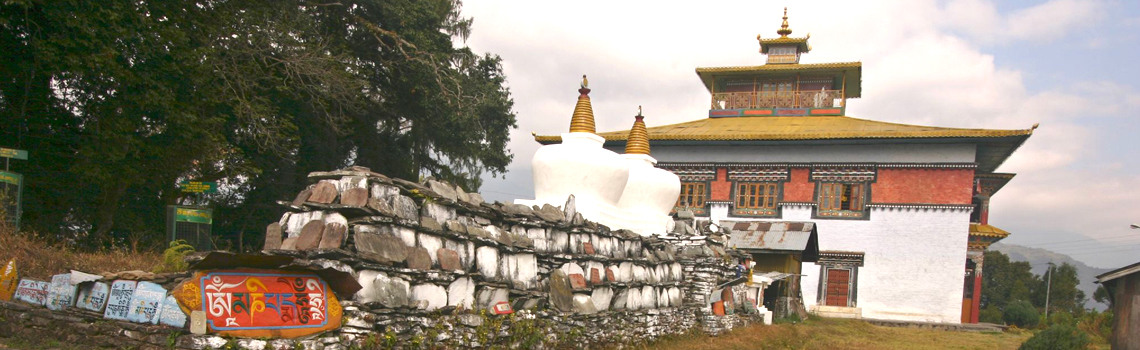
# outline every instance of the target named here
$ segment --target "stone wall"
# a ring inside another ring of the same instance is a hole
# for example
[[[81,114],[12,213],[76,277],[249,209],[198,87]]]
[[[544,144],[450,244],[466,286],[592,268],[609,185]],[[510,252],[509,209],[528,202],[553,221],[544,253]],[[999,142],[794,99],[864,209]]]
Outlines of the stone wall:
[[[625,230],[612,231],[577,214],[572,196],[562,208],[547,205],[540,208],[513,204],[485,203],[480,196],[432,179],[419,183],[393,179],[357,167],[336,171],[309,174],[315,183],[286,204],[288,211],[278,222],[268,225],[264,254],[234,258],[230,267],[191,258],[191,269],[211,271],[247,267],[239,261],[287,261],[289,269],[331,270],[354,277],[360,288],[352,295],[337,295],[344,314],[340,328],[298,339],[231,339],[209,334],[186,334],[185,330],[160,326],[144,326],[150,331],[130,330],[139,334],[138,347],[210,348],[233,344],[252,349],[273,348],[341,349],[354,346],[386,348],[440,345],[447,347],[475,347],[506,344],[525,347],[596,346],[634,343],[697,329],[714,335],[751,321],[751,317],[732,307],[742,287],[727,287],[726,282],[739,279],[737,262],[746,255],[724,247],[724,235],[696,230],[689,221],[679,221],[674,233],[644,237]],[[57,320],[46,310],[18,310],[2,304],[6,317],[40,317],[53,322],[71,322],[84,331],[123,337],[129,326],[117,321],[103,321],[110,329],[78,325],[93,323],[82,318]],[[710,307],[718,301],[725,311]]]

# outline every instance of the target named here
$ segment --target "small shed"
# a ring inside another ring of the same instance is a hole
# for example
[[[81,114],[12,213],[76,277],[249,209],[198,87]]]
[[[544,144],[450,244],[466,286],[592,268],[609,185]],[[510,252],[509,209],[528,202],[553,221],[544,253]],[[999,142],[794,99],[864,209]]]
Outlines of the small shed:
[[[1111,349],[1128,350],[1140,350],[1140,262],[1102,274],[1097,276],[1097,282],[1103,285],[1108,292],[1113,311],[1113,332],[1111,338]]]
[[[776,317],[782,317],[795,313],[806,317],[806,310],[803,305],[800,287],[801,266],[803,262],[815,262],[819,259],[818,236],[814,222],[762,221],[743,222],[721,221],[721,227],[729,229],[729,246],[750,254],[754,263],[752,270],[753,274],[776,273],[771,285],[763,292],[762,301],[763,306],[775,312]]]

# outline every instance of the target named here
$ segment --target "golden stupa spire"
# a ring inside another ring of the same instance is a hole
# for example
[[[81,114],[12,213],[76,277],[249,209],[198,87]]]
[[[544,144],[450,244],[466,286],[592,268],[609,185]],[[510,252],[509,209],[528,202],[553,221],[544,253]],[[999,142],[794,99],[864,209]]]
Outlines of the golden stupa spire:
[[[596,133],[594,118],[590,101],[588,94],[590,90],[588,87],[588,81],[585,74],[583,77],[580,90],[580,94],[572,116],[570,128],[571,133],[579,132],[592,133]]]
[[[782,37],[786,37],[792,33],[792,29],[789,28],[788,18],[787,13],[787,6],[784,9],[783,21],[781,25],[781,28],[777,30],[777,34],[778,34]]]
[[[639,105],[639,111],[637,116],[628,136],[625,150],[625,154],[639,154],[650,155],[650,150],[648,136],[641,109]]]

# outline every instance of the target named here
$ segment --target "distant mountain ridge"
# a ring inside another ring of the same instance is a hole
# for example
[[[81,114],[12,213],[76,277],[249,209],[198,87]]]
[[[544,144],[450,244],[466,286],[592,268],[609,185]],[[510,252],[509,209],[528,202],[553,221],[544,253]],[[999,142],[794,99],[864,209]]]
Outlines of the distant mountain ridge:
[[[989,249],[1001,252],[1009,256],[1011,261],[1025,261],[1031,263],[1033,274],[1044,275],[1048,267],[1047,263],[1052,262],[1057,265],[1067,263],[1076,267],[1080,283],[1078,287],[1085,295],[1088,300],[1085,305],[1086,308],[1094,308],[1098,310],[1106,310],[1108,306],[1092,300],[1092,296],[1098,286],[1095,282],[1097,276],[1113,269],[1092,267],[1067,255],[1040,248],[1033,248],[1012,244],[994,243]]]

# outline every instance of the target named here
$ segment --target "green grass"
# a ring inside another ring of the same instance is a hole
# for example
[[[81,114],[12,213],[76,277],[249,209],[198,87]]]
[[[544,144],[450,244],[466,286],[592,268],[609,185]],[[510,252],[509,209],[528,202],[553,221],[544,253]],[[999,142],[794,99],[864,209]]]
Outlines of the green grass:
[[[639,347],[646,349],[812,349],[951,349],[1017,349],[1019,345],[1031,336],[1031,332],[963,332],[876,326],[857,320],[812,318],[806,321],[794,324],[756,325],[735,329],[729,333],[714,337],[698,334],[690,334],[665,338]]]

